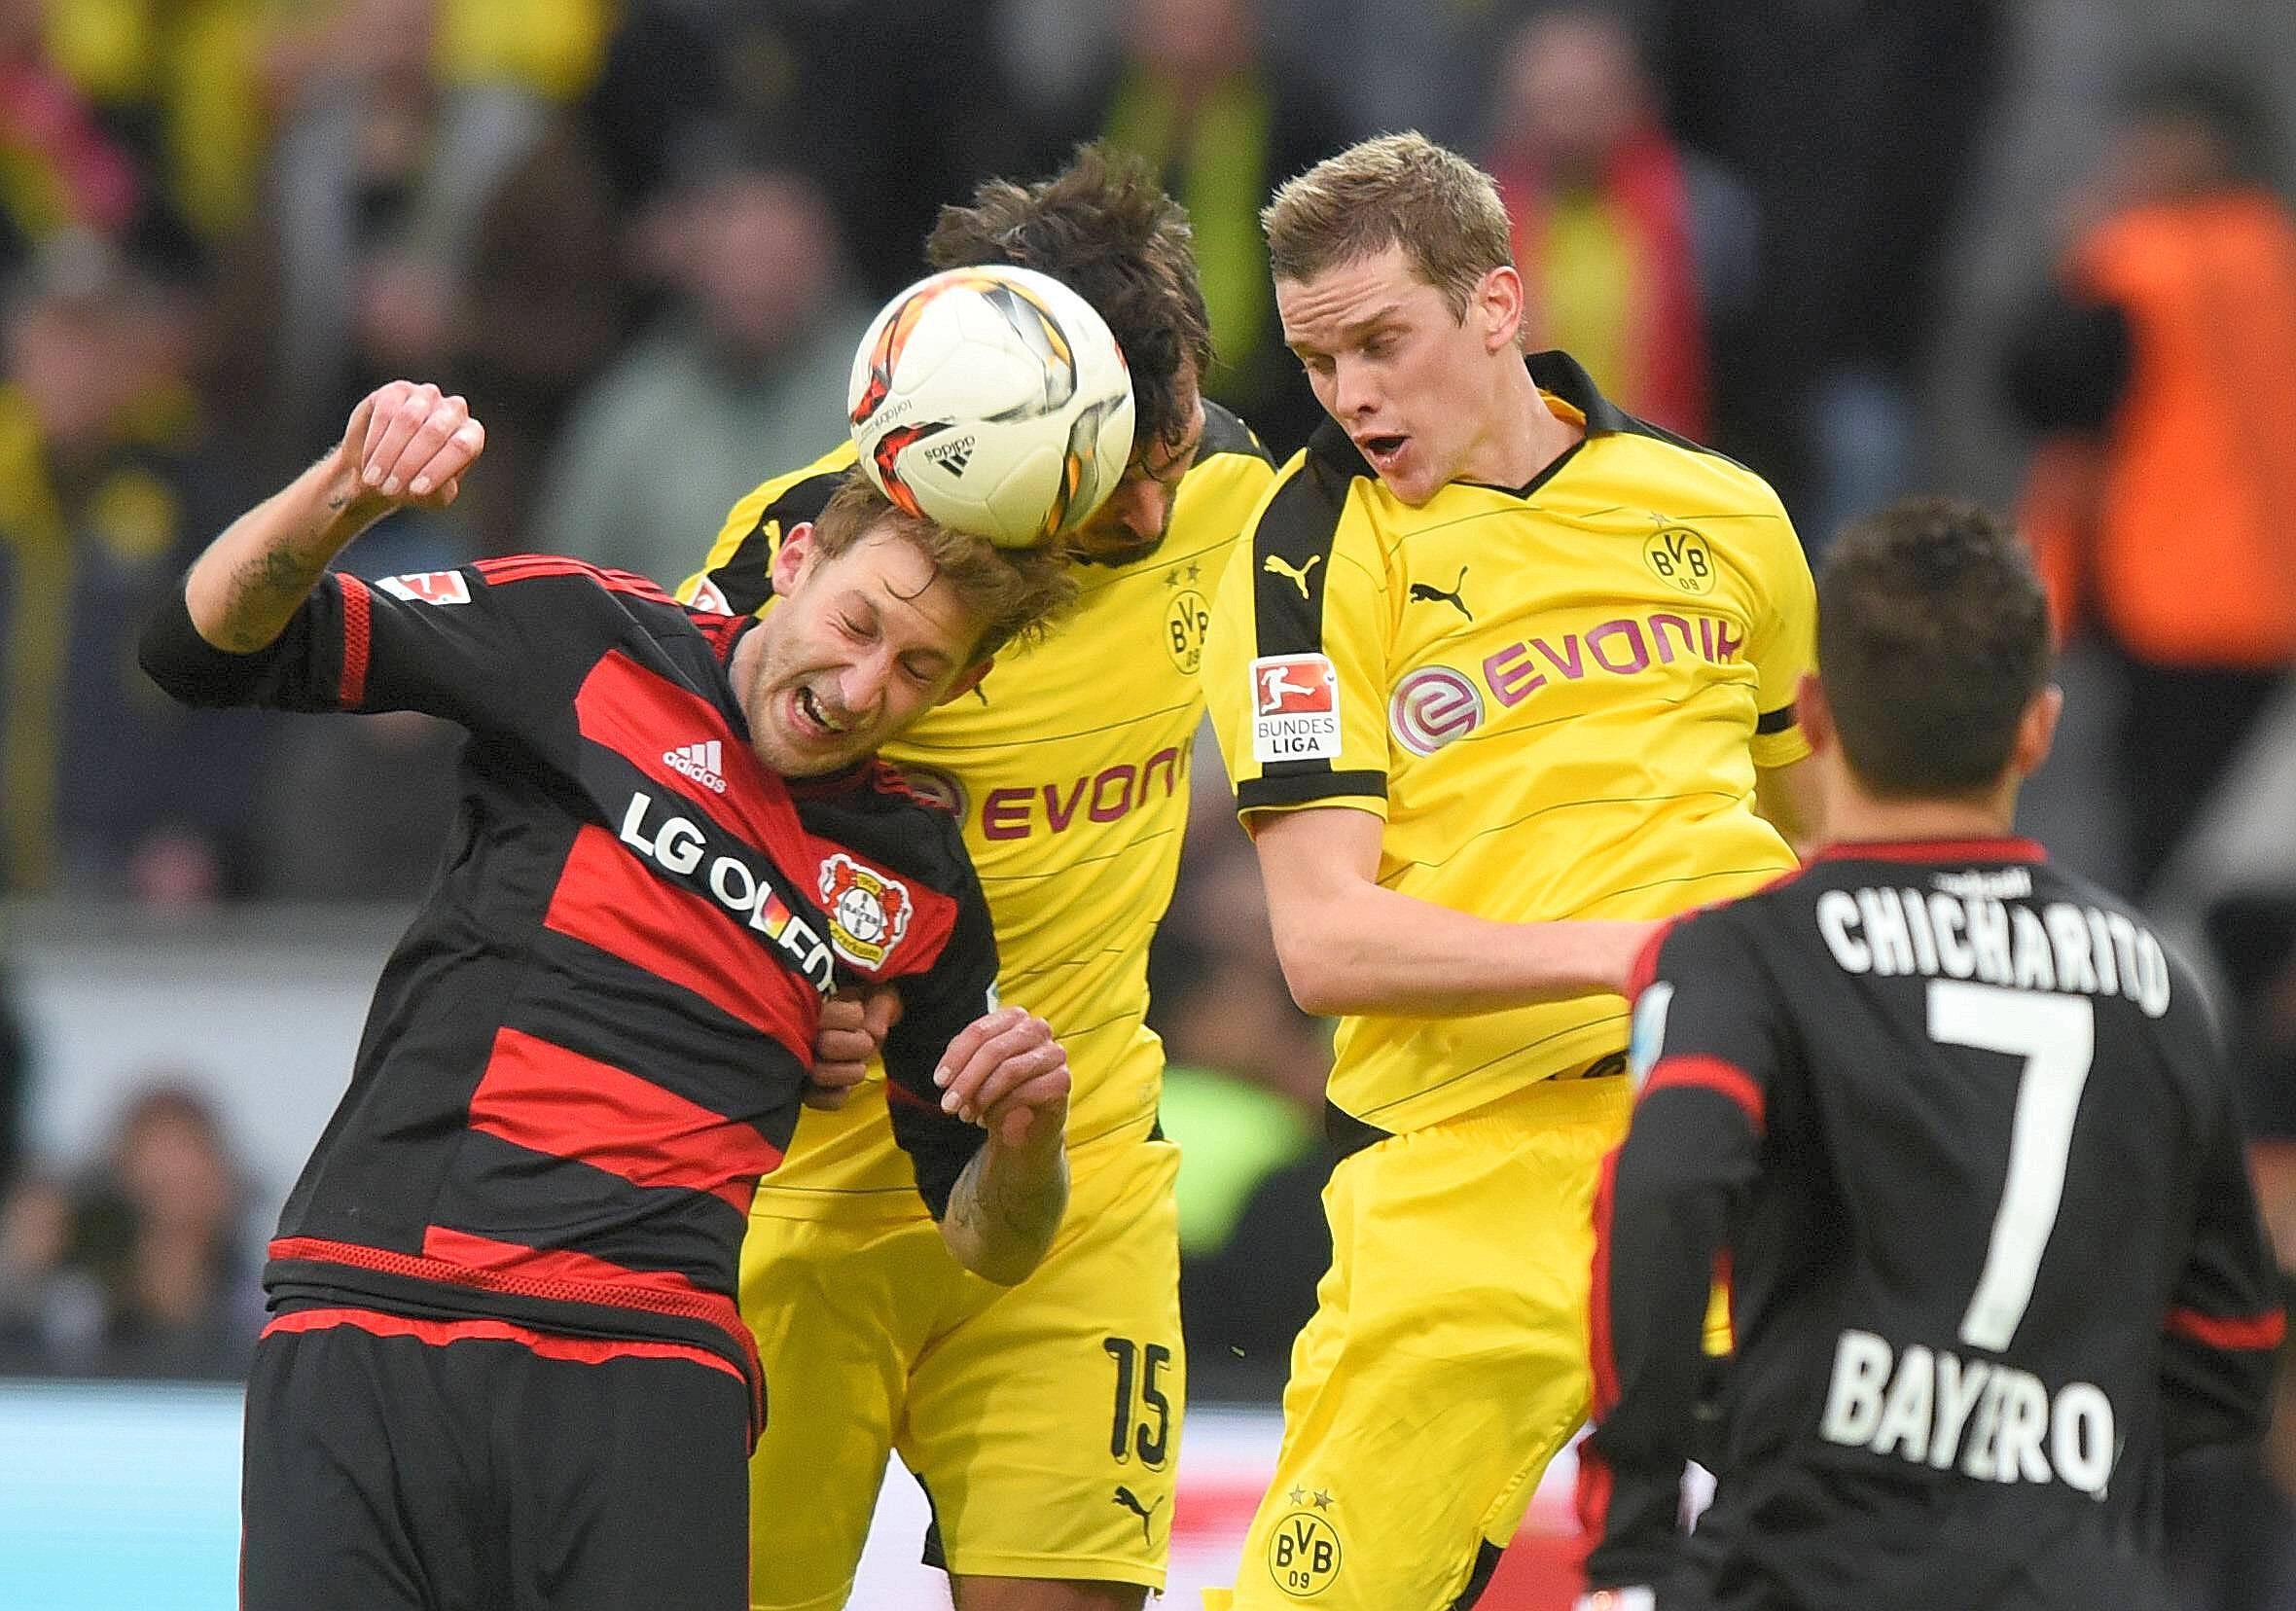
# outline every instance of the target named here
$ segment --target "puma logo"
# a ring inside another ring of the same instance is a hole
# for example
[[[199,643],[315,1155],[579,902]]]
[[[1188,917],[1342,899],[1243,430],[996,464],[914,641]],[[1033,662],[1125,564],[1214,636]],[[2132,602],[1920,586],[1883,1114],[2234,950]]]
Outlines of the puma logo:
[[[1462,565],[1453,591],[1436,590],[1431,584],[1416,582],[1410,586],[1408,597],[1414,601],[1447,601],[1455,606],[1470,624],[1474,620],[1471,610],[1465,605],[1460,590],[1468,567]]]
[[[1144,1507],[1129,1487],[1121,1485],[1114,1489],[1113,1502],[1127,1509],[1139,1517],[1142,1525],[1144,1544],[1152,1542],[1150,1531],[1151,1519],[1155,1510],[1161,1507],[1166,1496],[1159,1494],[1152,1505]]]
[[[1264,560],[1263,569],[1267,572],[1283,576],[1297,587],[1304,601],[1309,597],[1309,572],[1321,561],[1321,555],[1311,555],[1300,566],[1294,567],[1277,555],[1268,555]]]

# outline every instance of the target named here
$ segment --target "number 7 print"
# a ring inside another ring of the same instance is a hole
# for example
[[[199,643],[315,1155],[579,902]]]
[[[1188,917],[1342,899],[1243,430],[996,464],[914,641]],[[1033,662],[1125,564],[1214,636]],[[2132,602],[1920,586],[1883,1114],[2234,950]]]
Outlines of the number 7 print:
[[[1977,984],[1936,980],[1927,986],[1927,1031],[1934,1042],[2014,1055],[2024,1059],[2016,1097],[2006,1176],[1983,1270],[1957,1335],[1964,1343],[1997,1352],[2007,1348],[2029,1303],[2041,1260],[2059,1214],[2075,1119],[2094,1056],[2094,1005],[2084,997],[2046,995]]]

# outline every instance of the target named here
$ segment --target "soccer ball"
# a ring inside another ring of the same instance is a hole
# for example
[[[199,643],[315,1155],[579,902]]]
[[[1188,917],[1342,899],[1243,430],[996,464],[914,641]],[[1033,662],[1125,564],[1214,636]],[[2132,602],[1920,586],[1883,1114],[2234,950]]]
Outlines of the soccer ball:
[[[1014,266],[953,268],[925,278],[899,294],[878,314],[856,353],[847,398],[852,433],[863,472],[898,508],[1006,548],[1035,547],[1072,530],[1095,511],[1121,480],[1131,450],[1134,406],[1126,361],[1105,323],[1080,296],[1048,275]]]

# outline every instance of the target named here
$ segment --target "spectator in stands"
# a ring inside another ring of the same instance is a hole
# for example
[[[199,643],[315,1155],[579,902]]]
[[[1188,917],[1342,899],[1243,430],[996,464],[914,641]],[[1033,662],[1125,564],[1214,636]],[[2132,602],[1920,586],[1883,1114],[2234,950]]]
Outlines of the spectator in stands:
[[[170,235],[178,233],[154,186],[140,168],[134,150],[105,127],[94,105],[65,72],[49,48],[46,25],[52,8],[38,0],[0,0],[0,278],[18,272],[46,242],[64,233],[85,233],[124,247],[138,235]]]
[[[51,241],[19,284],[6,318],[6,356],[0,371],[0,890],[198,899],[242,886],[239,794],[266,726],[261,719],[201,727],[195,744],[186,713],[155,695],[132,662],[136,626],[239,500],[229,461],[206,451],[200,419],[178,368],[184,344],[172,327],[182,310],[149,276],[97,237],[73,233]]]
[[[1004,80],[1004,63],[992,48],[991,6],[973,0],[704,0],[684,9],[704,16],[721,63],[726,116],[761,130],[805,127],[805,154],[813,161],[869,301],[878,302],[916,277],[917,251],[942,206],[993,173],[1019,172],[1032,141]]]
[[[1274,187],[1345,143],[1349,133],[1304,78],[1266,59],[1252,0],[1145,0],[1127,14],[1125,49],[1093,120],[1098,133],[1157,166],[1166,189],[1189,212],[1213,334],[1215,363],[1202,383],[1206,395],[1243,414],[1280,459],[1298,448],[1322,417],[1298,363],[1284,347],[1258,213]]]
[[[2087,633],[2110,654],[2122,687],[2117,758],[2131,816],[2130,883],[2148,886],[2296,659],[2296,413],[2285,401],[2296,364],[2296,216],[2255,177],[2268,133],[2250,89],[2213,70],[2173,67],[2134,86],[2123,127],[2071,210],[2077,221],[2067,252],[2011,345],[2006,375],[2012,405],[2042,437],[2029,466],[2020,520],[2048,584],[2061,630]]]
[[[1415,128],[1453,150],[1487,149],[1492,133],[1492,69],[1514,28],[1548,0],[1417,0],[1402,26],[1394,0],[1260,0],[1274,40],[1298,71],[1312,78],[1353,129],[1391,131]]]
[[[290,14],[271,0],[112,0],[106,4],[46,5],[43,41],[56,67],[85,98],[106,133],[130,152],[145,183],[170,219],[180,221],[183,243],[213,242],[240,225],[252,207],[271,132],[265,62]]]
[[[92,1370],[102,1331],[102,1298],[93,1280],[68,1264],[73,1219],[71,1196],[58,1182],[45,1175],[27,1174],[0,1192],[0,1374],[36,1374]]]
[[[1661,124],[1632,33],[1615,15],[1590,7],[1546,13],[1522,28],[1502,60],[1494,143],[1487,166],[1497,180],[1513,225],[1516,261],[1526,282],[1528,345],[1570,350],[1609,397],[1639,417],[1695,440],[1709,440],[1709,320],[1743,307],[1753,285],[1756,223],[1749,196],[1725,170],[1671,141]]]
[[[411,372],[452,376],[460,333],[453,322],[475,225],[505,171],[542,136],[550,103],[535,90],[503,77],[456,77],[448,27],[458,14],[443,0],[337,0],[296,64],[279,70],[293,101],[285,114],[267,189],[250,228],[231,245],[225,274],[228,369],[218,390],[241,404],[233,437],[253,450],[258,481],[288,478],[310,441],[323,440],[356,401],[382,379]]]
[[[839,437],[852,358],[872,312],[846,266],[834,212],[819,186],[782,151],[718,148],[696,151],[687,181],[651,231],[676,297],[646,334],[582,395],[560,438],[530,546],[637,572],[675,588],[729,507],[756,483],[760,465],[805,464]]]
[[[95,1280],[105,1303],[96,1366],[107,1373],[194,1378],[242,1376],[264,1317],[264,1302],[249,1242],[247,1198],[212,1106],[177,1073],[156,1070],[152,1082],[130,1100],[115,1131],[104,1164],[76,1201],[68,1260]]]
[[[1900,496],[1916,477],[1919,384],[1935,340],[1949,250],[1998,74],[2006,5],[1993,0],[1638,0],[1634,10],[1648,18],[1668,125],[1677,138],[1724,164],[1750,189],[1758,215],[1759,273],[1747,312],[1715,328],[1716,447],[1759,470],[1779,493],[1809,546],[1819,550],[1838,524]]]
[[[177,1074],[161,1069],[126,1104],[98,1165],[75,1190],[48,1174],[30,1173],[0,1197],[0,1371],[197,1378],[240,1377],[265,1314],[247,1221],[247,1190],[231,1158],[212,1106]]]

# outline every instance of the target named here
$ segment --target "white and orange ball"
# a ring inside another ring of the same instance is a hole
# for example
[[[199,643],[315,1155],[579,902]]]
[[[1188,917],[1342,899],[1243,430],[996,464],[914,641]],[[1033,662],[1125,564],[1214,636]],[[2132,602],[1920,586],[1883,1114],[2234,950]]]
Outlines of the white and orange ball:
[[[1038,547],[1077,528],[1117,486],[1131,452],[1134,406],[1126,361],[1104,321],[1082,298],[1050,275],[1002,265],[950,269],[920,280],[892,299],[875,319],[857,351],[847,397],[852,435],[864,473],[894,504],[911,513],[1008,548]]]

